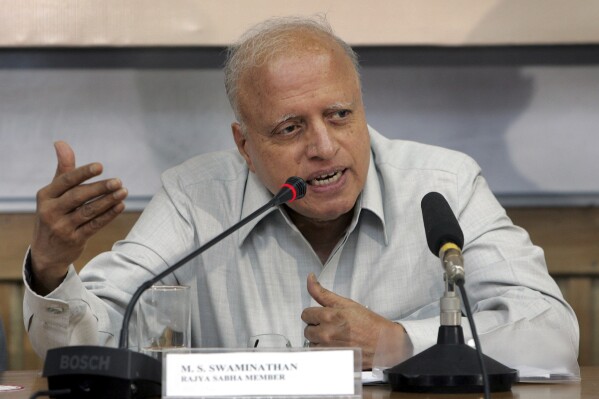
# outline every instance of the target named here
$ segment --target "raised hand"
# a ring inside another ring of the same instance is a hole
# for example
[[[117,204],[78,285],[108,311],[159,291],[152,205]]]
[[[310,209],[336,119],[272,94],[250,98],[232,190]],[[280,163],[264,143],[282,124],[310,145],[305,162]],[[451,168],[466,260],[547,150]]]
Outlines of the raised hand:
[[[362,348],[363,369],[370,369],[375,355],[381,334],[385,335],[385,339],[397,343],[392,350],[396,352],[410,350],[411,346],[409,339],[402,326],[384,318],[358,303],[350,299],[338,295],[322,287],[312,272],[307,278],[307,289],[310,294],[322,307],[312,307],[304,309],[301,316],[302,320],[307,324],[304,331],[305,338],[310,342],[310,346],[343,347],[358,347]],[[406,358],[403,352],[399,357]]]
[[[101,174],[103,168],[100,163],[93,163],[77,168],[75,164],[75,154],[66,142],[59,141],[54,144],[57,158],[57,166],[56,173],[51,183],[37,192],[37,202],[36,219],[31,247],[31,263],[33,274],[33,289],[38,293],[44,295],[54,290],[62,281],[68,270],[68,266],[81,255],[88,239],[122,212],[125,208],[124,201],[128,193],[119,179],[109,179],[83,184],[88,180]]]

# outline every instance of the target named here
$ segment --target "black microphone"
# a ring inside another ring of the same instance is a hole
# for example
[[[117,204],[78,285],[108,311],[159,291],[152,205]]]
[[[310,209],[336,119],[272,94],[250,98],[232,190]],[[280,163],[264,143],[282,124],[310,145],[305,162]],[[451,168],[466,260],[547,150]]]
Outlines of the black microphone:
[[[422,197],[421,205],[426,237],[429,248],[434,255],[438,257],[440,249],[443,245],[450,242],[456,244],[460,249],[463,247],[464,239],[463,233],[455,216],[445,198],[440,194],[436,192],[431,192]]]
[[[464,285],[464,265],[461,252],[464,242],[463,233],[455,216],[445,198],[437,192],[432,192],[425,195],[421,202],[421,206],[427,243],[432,253],[440,258],[446,274],[444,294],[440,301],[440,326],[438,331],[437,344],[397,365],[384,371],[388,378],[393,391],[414,392],[460,393],[485,392],[485,398],[490,397],[490,391],[509,391],[517,378],[517,371],[509,368],[482,353],[472,314]],[[465,344],[461,322],[461,312],[459,300],[453,285],[459,286],[477,350]]]
[[[48,380],[49,390],[70,390],[70,395],[60,395],[66,398],[149,398],[161,396],[162,365],[160,361],[150,356],[128,349],[128,327],[135,305],[143,292],[156,283],[252,220],[270,208],[303,198],[306,194],[307,186],[304,180],[298,177],[290,177],[269,202],[151,279],[144,282],[133,294],[123,316],[123,320],[118,348],[95,346],[74,346],[55,348],[47,351],[43,374]]]
[[[464,242],[464,238],[463,233],[454,214],[445,198],[440,194],[436,192],[430,192],[424,196],[421,202],[421,206],[426,238],[428,246],[432,253],[437,256],[442,260],[442,264],[451,283],[464,279],[465,274],[463,260],[461,252]]]
[[[304,197],[307,189],[307,185],[303,179],[294,176],[287,179],[277,194],[266,204],[248,216],[209,241],[153,278],[143,283],[133,295],[124,313],[119,344],[119,348],[128,348],[128,325],[135,305],[143,292],[157,282],[217,243],[270,208],[276,206],[299,199]]]

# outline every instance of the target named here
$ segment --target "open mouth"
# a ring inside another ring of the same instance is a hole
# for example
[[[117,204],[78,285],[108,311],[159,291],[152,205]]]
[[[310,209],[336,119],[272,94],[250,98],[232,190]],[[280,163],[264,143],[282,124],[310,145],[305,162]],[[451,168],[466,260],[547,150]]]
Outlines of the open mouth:
[[[315,186],[323,186],[335,183],[336,182],[340,179],[344,171],[345,170],[339,170],[334,172],[318,176],[315,178],[308,180],[308,184]]]

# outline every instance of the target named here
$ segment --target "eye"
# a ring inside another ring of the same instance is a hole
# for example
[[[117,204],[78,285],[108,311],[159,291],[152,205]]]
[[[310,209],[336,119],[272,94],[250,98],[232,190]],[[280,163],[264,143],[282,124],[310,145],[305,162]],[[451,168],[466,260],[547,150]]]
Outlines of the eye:
[[[347,118],[351,115],[351,110],[345,109],[341,109],[333,112],[330,117],[334,120],[343,120]]]
[[[301,127],[299,124],[293,123],[288,123],[276,128],[273,132],[273,136],[288,136],[298,132]]]

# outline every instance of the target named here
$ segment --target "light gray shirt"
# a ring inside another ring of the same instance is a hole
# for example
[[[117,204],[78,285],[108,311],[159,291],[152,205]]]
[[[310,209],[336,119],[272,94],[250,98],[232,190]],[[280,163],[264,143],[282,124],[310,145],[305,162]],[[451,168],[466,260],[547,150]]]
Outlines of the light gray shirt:
[[[423,196],[432,190],[443,194],[456,214],[465,236],[464,254],[466,270],[466,284],[480,334],[554,331],[559,335],[567,352],[576,358],[578,347],[578,325],[575,316],[547,271],[542,250],[532,245],[526,232],[512,223],[491,192],[476,163],[466,155],[446,149],[405,141],[387,139],[371,129],[371,157],[367,180],[348,231],[324,265],[283,209],[275,208],[245,226],[164,280],[165,284],[190,284],[192,291],[192,347],[246,347],[249,336],[266,333],[278,333],[286,336],[294,346],[302,346],[304,324],[300,318],[303,308],[316,305],[306,290],[306,276],[313,271],[324,287],[367,306],[384,317],[401,323],[409,335],[416,354],[436,343],[439,320],[439,300],[445,287],[440,262],[427,248],[420,205]],[[38,296],[27,286],[24,301],[25,324],[36,352],[43,357],[47,349],[58,346],[81,344],[116,345],[125,306],[138,286],[267,202],[272,196],[246,166],[242,157],[234,150],[198,156],[164,173],[162,177],[162,188],[151,201],[126,239],[116,243],[111,251],[97,256],[77,275],[72,265],[62,285],[45,297]],[[467,340],[470,329],[463,322]],[[510,354],[507,344],[500,352]]]

